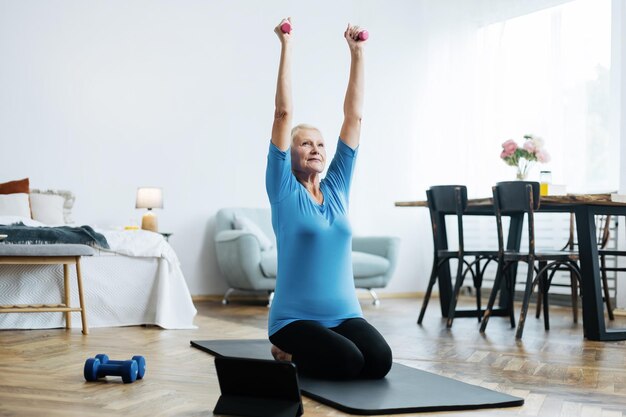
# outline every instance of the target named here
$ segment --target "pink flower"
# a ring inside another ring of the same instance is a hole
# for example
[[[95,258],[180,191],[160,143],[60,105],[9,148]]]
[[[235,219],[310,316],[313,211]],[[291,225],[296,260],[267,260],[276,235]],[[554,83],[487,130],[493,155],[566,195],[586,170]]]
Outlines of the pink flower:
[[[518,147],[514,140],[510,139],[509,139],[502,144],[503,151],[500,158],[504,158],[510,156],[514,154]]]
[[[550,161],[550,156],[548,152],[544,150],[539,150],[536,154],[537,160],[541,163],[546,163]]]
[[[538,150],[535,145],[535,142],[532,140],[528,140],[524,142],[523,149],[527,151],[532,154],[533,153],[537,150]]]

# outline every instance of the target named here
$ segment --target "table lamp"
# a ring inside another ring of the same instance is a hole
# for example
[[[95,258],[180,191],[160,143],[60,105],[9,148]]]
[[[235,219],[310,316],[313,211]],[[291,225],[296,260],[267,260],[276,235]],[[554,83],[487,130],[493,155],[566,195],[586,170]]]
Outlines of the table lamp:
[[[161,188],[153,187],[141,187],[137,189],[136,208],[145,208],[148,210],[142,218],[142,229],[151,231],[158,232],[158,224],[157,217],[151,210],[155,208],[163,208],[163,196]]]

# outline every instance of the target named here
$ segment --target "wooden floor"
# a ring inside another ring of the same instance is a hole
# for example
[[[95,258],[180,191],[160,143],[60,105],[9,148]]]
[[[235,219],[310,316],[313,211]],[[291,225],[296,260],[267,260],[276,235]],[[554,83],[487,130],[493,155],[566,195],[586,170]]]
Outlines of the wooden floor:
[[[89,336],[82,336],[79,330],[0,331],[0,416],[196,416],[211,415],[219,393],[212,356],[188,346],[190,340],[260,338],[265,336],[267,309],[261,304],[233,304],[225,306],[215,302],[198,303],[197,330],[166,331],[155,327],[93,328]],[[569,309],[554,307],[551,311],[552,330],[544,332],[542,322],[530,317],[527,322],[523,341],[518,343],[505,318],[492,318],[485,337],[480,336],[476,319],[456,319],[452,331],[446,330],[435,299],[421,327],[415,324],[419,301],[404,299],[384,299],[378,309],[362,301],[364,314],[390,342],[396,362],[526,398],[525,406],[513,408],[429,414],[447,416],[578,416],[611,417],[624,416],[626,409],[626,342],[601,343],[582,340],[582,324],[573,325]],[[107,353],[112,359],[127,359],[136,354],[145,355],[148,365],[145,379],[131,384],[123,384],[118,377],[95,383],[85,383],[82,372],[85,359],[98,353]],[[341,416],[345,414],[304,397],[305,416]],[[626,318],[617,318],[616,325],[626,327]]]

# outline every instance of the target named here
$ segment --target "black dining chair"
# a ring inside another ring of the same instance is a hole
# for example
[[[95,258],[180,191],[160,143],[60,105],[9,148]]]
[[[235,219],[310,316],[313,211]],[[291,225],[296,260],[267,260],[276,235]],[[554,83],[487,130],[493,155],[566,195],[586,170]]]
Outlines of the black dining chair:
[[[539,207],[539,182],[514,181],[497,183],[493,190],[493,201],[496,218],[498,237],[498,270],[480,328],[481,333],[485,332],[497,293],[501,288],[502,279],[505,279],[509,288],[514,288],[515,279],[509,268],[521,261],[528,264],[527,276],[520,315],[517,326],[516,339],[522,338],[528,308],[533,289],[538,286],[543,298],[544,310],[544,327],[549,330],[548,295],[550,284],[556,272],[564,267],[571,271],[579,282],[581,278],[579,268],[577,264],[578,258],[577,252],[560,250],[536,252],[535,247],[535,236],[534,213]],[[527,215],[528,231],[528,251],[519,251],[505,250],[503,233],[502,220],[503,215]],[[512,296],[508,303],[513,304]]]
[[[626,251],[614,249],[606,249],[610,240],[611,226],[611,215],[606,215],[605,217],[604,227],[600,228],[602,232],[599,236],[599,248],[598,252],[600,260],[600,268],[601,276],[604,292],[604,299],[608,314],[610,320],[614,320],[614,316],[613,309],[610,298],[608,282],[607,272],[626,272],[626,267],[613,266],[615,267],[607,266],[606,257],[626,257]],[[615,228],[617,231],[617,220],[615,223]]]
[[[427,198],[433,234],[434,250],[434,256],[432,270],[426,292],[417,323],[421,325],[431,295],[432,289],[439,276],[441,268],[444,264],[454,259],[458,260],[455,284],[449,306],[449,310],[447,318],[447,327],[451,328],[456,312],[456,307],[460,291],[467,273],[471,274],[474,288],[476,289],[476,316],[479,322],[482,316],[481,303],[481,291],[483,276],[486,268],[490,262],[496,260],[498,252],[494,250],[465,250],[463,227],[463,215],[467,207],[467,187],[460,185],[442,185],[430,187],[427,191]],[[457,217],[458,250],[451,250],[441,244],[438,238],[438,227],[445,228],[445,224],[437,225],[447,215],[453,215]]]
[[[556,269],[558,271],[569,272],[569,283],[551,282],[549,287],[568,287],[570,291],[571,304],[572,308],[573,322],[578,324],[578,280],[569,267],[561,267]],[[563,251],[575,251],[577,246],[574,235],[575,233],[574,213],[570,213],[569,236],[567,242],[561,249]],[[543,302],[543,295],[542,291],[537,291],[536,312],[536,318],[540,319]],[[545,267],[545,262],[539,263],[539,268]],[[543,282],[539,282],[539,285],[543,285]],[[545,326],[549,327],[549,323]]]
[[[607,272],[625,272],[626,268],[622,267],[611,267],[607,266],[607,256],[626,256],[626,251],[607,249],[610,240],[612,224],[612,215],[596,216],[596,230],[598,231],[597,238],[601,277],[603,292],[603,300],[606,306],[609,319],[614,320],[613,308],[610,296]],[[574,274],[567,268],[559,270],[570,271],[570,283],[552,283],[551,286],[570,287],[571,291],[571,301],[574,324],[578,322],[578,284]],[[577,251],[578,244],[575,237],[575,216],[572,212],[570,216],[569,237],[567,243],[561,250]],[[540,318],[542,305],[542,294],[538,292],[536,310],[536,318]]]

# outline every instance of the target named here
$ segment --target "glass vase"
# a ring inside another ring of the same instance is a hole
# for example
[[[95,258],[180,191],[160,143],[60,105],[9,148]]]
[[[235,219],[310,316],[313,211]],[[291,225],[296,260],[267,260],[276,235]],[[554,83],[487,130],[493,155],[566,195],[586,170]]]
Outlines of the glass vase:
[[[520,160],[517,166],[516,179],[522,181],[526,181],[528,177],[528,175],[533,164],[532,161],[529,161],[525,159],[520,159]]]
[[[525,181],[527,180],[528,174],[528,173],[522,170],[518,167],[516,175],[516,180]]]

